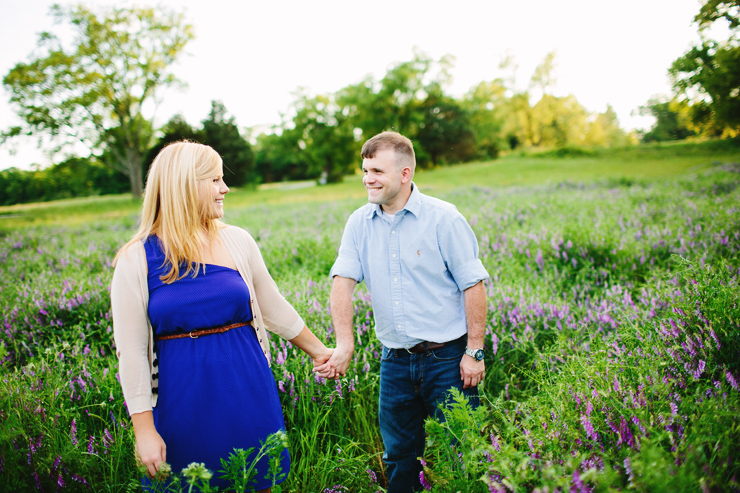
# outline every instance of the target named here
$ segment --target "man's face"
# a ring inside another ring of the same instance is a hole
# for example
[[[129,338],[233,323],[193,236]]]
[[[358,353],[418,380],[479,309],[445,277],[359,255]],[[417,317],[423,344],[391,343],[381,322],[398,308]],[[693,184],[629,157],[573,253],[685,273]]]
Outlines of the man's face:
[[[364,159],[362,167],[364,175],[363,179],[363,183],[368,192],[368,202],[388,207],[382,207],[387,213],[389,208],[391,209],[391,213],[395,213],[395,201],[399,198],[399,194],[402,184],[402,173],[396,168],[396,156],[394,151],[390,150],[380,150],[372,159]]]

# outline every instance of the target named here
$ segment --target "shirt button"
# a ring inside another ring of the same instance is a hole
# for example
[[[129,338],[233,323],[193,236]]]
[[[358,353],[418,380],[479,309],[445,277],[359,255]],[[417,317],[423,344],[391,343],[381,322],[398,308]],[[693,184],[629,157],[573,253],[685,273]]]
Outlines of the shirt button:
[[[393,254],[392,257],[395,258],[396,258],[396,254]]]
[[[397,301],[394,303],[397,305],[400,303]]]
[[[397,327],[400,329],[401,327],[402,329],[402,325],[399,324]]]
[[[394,282],[397,282],[397,277],[394,277]]]
[[[391,230],[393,231],[390,233],[395,234],[395,230]]]

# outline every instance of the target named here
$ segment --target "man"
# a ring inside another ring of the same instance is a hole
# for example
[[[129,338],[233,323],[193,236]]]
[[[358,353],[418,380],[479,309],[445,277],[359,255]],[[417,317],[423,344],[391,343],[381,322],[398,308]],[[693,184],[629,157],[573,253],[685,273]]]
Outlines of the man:
[[[465,219],[452,204],[422,194],[412,181],[415,168],[415,156],[411,140],[395,132],[384,132],[368,140],[362,148],[364,182],[370,202],[354,212],[348,219],[337,258],[332,270],[331,310],[338,345],[329,363],[336,379],[346,372],[354,350],[352,294],[357,283],[365,280],[371,293],[376,335],[383,345],[379,407],[379,417],[390,493],[405,493],[420,489],[421,457],[425,448],[424,419],[430,415],[442,418],[438,404],[446,401],[451,387],[460,389],[475,407],[478,403],[477,386],[484,378],[483,346],[487,304],[483,280],[489,277],[478,257],[477,239]]]

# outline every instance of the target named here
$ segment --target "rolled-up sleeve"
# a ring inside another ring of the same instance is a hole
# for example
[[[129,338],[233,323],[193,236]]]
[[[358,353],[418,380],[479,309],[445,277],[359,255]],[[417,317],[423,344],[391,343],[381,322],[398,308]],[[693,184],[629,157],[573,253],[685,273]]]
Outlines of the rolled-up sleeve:
[[[479,251],[478,243],[474,233],[465,219],[462,215],[457,214],[440,240],[441,253],[451,275],[460,290],[463,291],[473,286],[479,282],[490,277],[487,271],[478,257]]]
[[[352,279],[359,283],[363,281],[364,277],[357,240],[360,226],[359,221],[360,215],[356,212],[349,217],[342,238],[337,258],[331,269],[330,274],[331,278],[338,276]]]

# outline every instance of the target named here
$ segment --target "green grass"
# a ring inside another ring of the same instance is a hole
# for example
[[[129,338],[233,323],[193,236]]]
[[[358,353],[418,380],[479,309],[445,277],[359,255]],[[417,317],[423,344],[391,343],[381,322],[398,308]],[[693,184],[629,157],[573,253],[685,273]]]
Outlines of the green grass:
[[[418,169],[414,180],[426,193],[437,194],[470,185],[489,188],[542,185],[564,182],[586,183],[604,179],[630,180],[669,177],[711,168],[714,163],[740,162],[740,146],[732,140],[700,143],[669,143],[592,151],[577,157],[559,157],[556,151],[536,154],[513,154],[498,160],[443,167],[427,170]],[[0,207],[0,229],[15,229],[35,225],[66,224],[80,224],[96,220],[123,218],[138,215],[140,201],[132,198],[130,194],[62,200],[44,203],[26,204]],[[249,206],[328,202],[354,199],[361,202],[365,197],[358,166],[358,174],[345,177],[344,183],[293,188],[291,183],[263,185],[256,190],[233,189],[227,198],[227,207],[238,208]]]
[[[425,475],[435,493],[507,491],[585,491],[576,484],[586,482],[596,491],[737,491],[740,464],[734,444],[738,443],[740,315],[740,167],[720,164],[738,162],[737,148],[716,144],[680,144],[589,152],[576,156],[530,155],[419,172],[416,181],[424,191],[454,203],[468,219],[479,240],[480,258],[492,278],[485,283],[489,304],[486,332],[486,377],[481,389],[485,406],[473,413],[461,405],[449,411],[446,423],[429,422]],[[112,256],[134,232],[139,202],[123,195],[0,208],[0,338],[0,491],[54,490],[61,479],[71,490],[132,491],[139,482],[132,455],[133,439],[116,374],[117,365],[111,334],[109,291]],[[283,407],[293,463],[290,477],[273,493],[378,493],[385,484],[377,411],[380,342],[374,337],[371,303],[362,284],[355,295],[356,353],[346,378],[339,383],[317,381],[306,356],[273,336],[273,369]],[[328,278],[347,216],[367,200],[358,176],[336,185],[286,190],[276,183],[255,191],[235,191],[227,197],[226,222],[248,229],[256,237],[270,271],[284,295],[319,338],[334,344],[328,298],[332,282]]]

